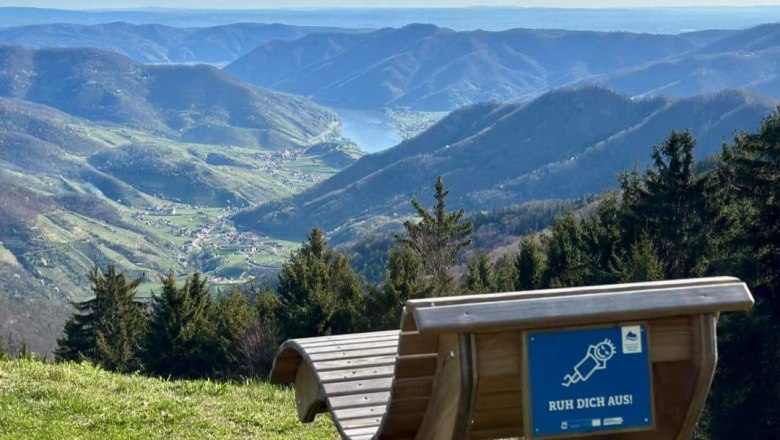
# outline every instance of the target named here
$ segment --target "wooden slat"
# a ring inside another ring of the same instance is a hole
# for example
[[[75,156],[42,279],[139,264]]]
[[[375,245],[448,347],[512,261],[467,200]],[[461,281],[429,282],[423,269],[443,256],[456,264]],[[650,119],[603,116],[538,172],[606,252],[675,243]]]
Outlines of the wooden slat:
[[[378,426],[374,427],[356,428],[352,429],[344,430],[344,434],[352,438],[364,436],[372,436],[376,433]]]
[[[375,393],[365,393],[332,397],[327,400],[331,408],[335,410],[363,406],[367,406],[386,405],[390,397],[390,392],[379,392]]]
[[[393,399],[388,406],[388,412],[398,415],[422,415],[425,413],[429,399],[428,397],[420,397],[422,398],[402,399]]]
[[[398,340],[392,340],[388,341],[371,341],[347,344],[336,344],[311,348],[306,348],[306,353],[310,355],[343,351],[353,351],[371,349],[392,347],[393,351],[397,351],[398,344]]]
[[[396,355],[387,355],[385,356],[358,358],[343,359],[328,361],[319,361],[315,363],[315,367],[318,372],[323,372],[335,370],[339,370],[349,368],[356,368],[368,366],[378,366],[395,365],[396,361]]]
[[[418,332],[402,332],[398,342],[398,354],[402,356],[423,354],[436,353],[438,348],[438,336],[429,334],[427,335],[422,335]]]
[[[359,338],[351,339],[347,339],[336,341],[315,341],[300,343],[298,344],[307,351],[314,348],[325,347],[337,345],[346,345],[373,342],[396,341],[399,339],[399,334],[397,333],[393,335],[379,336],[363,336]]]
[[[575,325],[669,317],[693,314],[715,313],[725,311],[746,310],[752,307],[754,302],[752,296],[744,283],[733,283],[714,286],[701,286],[657,289],[611,293],[573,295],[523,300],[501,301],[475,304],[420,308],[414,310],[416,323],[421,333],[431,332],[438,333],[488,332],[492,331],[548,328],[553,324],[557,327]]]
[[[518,391],[522,389],[522,377],[516,374],[488,377],[480,377],[478,381],[478,390],[482,393],[487,393],[501,391]]]
[[[738,278],[730,277],[710,277],[702,278],[634,283],[562,288],[488,294],[455,296],[448,296],[433,298],[415,299],[407,301],[405,308],[405,312],[412,316],[415,309],[422,307],[459,305],[464,304],[476,304],[485,302],[504,301],[520,299],[529,299],[562,296],[610,293],[698,286],[706,285],[711,286],[741,282]],[[415,323],[414,316],[404,317],[411,323]]]
[[[362,419],[372,417],[378,417],[380,418],[384,416],[386,407],[383,405],[376,405],[378,406],[360,407],[346,409],[333,411],[333,418],[338,423],[351,419]]]
[[[313,354],[309,356],[312,361],[316,363],[320,361],[326,361],[342,359],[354,359],[368,357],[375,357],[380,356],[395,355],[397,351],[396,347],[390,346],[392,347],[386,347],[358,350],[341,351],[335,352]]]
[[[382,421],[381,417],[367,417],[369,418],[353,419],[345,420],[340,423],[341,429],[354,429],[364,427],[378,427]]]
[[[470,432],[469,438],[475,440],[480,440],[484,439],[487,440],[523,437],[522,428],[511,428],[499,428],[479,430],[472,429]]]
[[[398,379],[402,379],[418,377],[431,376],[435,373],[437,359],[438,355],[434,353],[434,354],[406,356],[398,357],[395,366],[395,377]]]
[[[399,330],[391,330],[387,331],[373,332],[325,336],[296,339],[292,340],[303,346],[312,343],[334,341],[338,341],[365,338],[374,338],[387,335],[398,334]]]
[[[691,358],[692,354],[693,334],[691,320],[689,316],[676,319],[658,320],[649,322],[650,343],[651,356],[652,362],[670,362],[686,360]]]
[[[320,382],[323,384],[361,379],[387,377],[392,377],[395,366],[378,366],[376,367],[368,367],[352,369],[337,370],[319,373]]]
[[[478,392],[476,405],[477,411],[481,411],[494,409],[507,408],[522,406],[522,394],[520,390],[516,390],[514,391],[480,392]]]
[[[522,333],[518,332],[504,332],[500,333],[485,333],[476,335],[477,370],[478,368],[480,378],[485,378],[495,376],[501,376],[515,374],[519,376],[522,363],[521,355],[522,351]]]
[[[423,416],[398,416],[390,414],[386,414],[385,418],[378,434],[378,439],[392,439],[392,440],[408,438],[413,438],[422,421]]]
[[[351,394],[367,393],[389,391],[392,383],[392,378],[383,378],[379,379],[373,379],[350,381],[329,383],[322,386],[328,398],[337,396],[341,396]]]
[[[393,384],[393,399],[405,399],[430,396],[433,382],[433,376],[430,377],[426,377],[407,379],[396,379]]]
[[[477,430],[488,429],[521,427],[523,422],[523,410],[522,405],[510,408],[494,409],[482,411],[477,411],[473,418],[472,429]]]

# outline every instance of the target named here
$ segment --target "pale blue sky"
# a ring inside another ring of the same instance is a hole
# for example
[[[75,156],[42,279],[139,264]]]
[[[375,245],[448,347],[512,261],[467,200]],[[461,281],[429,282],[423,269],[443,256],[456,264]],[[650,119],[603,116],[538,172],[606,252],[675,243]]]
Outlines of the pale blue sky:
[[[539,7],[585,7],[589,8],[608,7],[696,6],[714,6],[731,5],[738,6],[761,5],[780,5],[780,0],[489,0],[485,1],[473,0],[165,0],[161,1],[147,0],[0,0],[0,6],[20,6],[71,9],[108,8],[140,8],[154,6],[158,7],[177,8],[261,9],[266,8],[311,7],[327,8],[332,7],[449,7],[493,5]]]

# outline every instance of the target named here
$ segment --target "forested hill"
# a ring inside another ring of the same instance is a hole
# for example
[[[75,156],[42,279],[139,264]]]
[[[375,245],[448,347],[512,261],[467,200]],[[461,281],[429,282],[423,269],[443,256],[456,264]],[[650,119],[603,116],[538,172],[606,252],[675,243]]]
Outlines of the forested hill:
[[[430,25],[415,24],[398,29],[383,29],[364,35],[313,34],[292,42],[268,42],[225,68],[231,74],[259,85],[310,96],[329,105],[362,108],[389,106],[406,106],[429,110],[446,110],[481,101],[518,99],[577,81],[649,63],[696,50],[720,38],[723,34],[715,32],[674,35],[663,35],[518,29],[501,32],[459,32]]]
[[[646,65],[617,72],[589,81],[603,84],[636,96],[641,95],[689,96],[732,88],[746,89],[757,93],[780,98],[780,24],[769,24],[730,34],[724,38],[693,52]]]
[[[358,31],[328,27],[293,26],[281,24],[237,23],[203,28],[193,27],[174,27],[155,24],[133,24],[121,22],[92,25],[59,23],[14,27],[0,29],[0,43],[22,45],[37,48],[53,47],[70,48],[91,47],[118,53],[143,63],[207,63],[222,64],[231,62],[248,53],[265,42],[279,40],[294,40],[314,32],[351,33]]]
[[[249,146],[282,147],[307,144],[313,139],[329,131],[337,120],[336,114],[304,98],[270,91],[240,81],[213,67],[176,65],[160,66],[141,65],[123,56],[94,49],[46,49],[36,50],[15,46],[0,46],[0,96],[21,99],[49,106],[75,116],[94,121],[114,123],[155,132],[164,132],[173,137],[190,142],[220,143]]]
[[[570,198],[598,192],[615,185],[615,174],[636,165],[643,166],[648,160],[651,147],[666,138],[672,129],[688,129],[699,139],[698,158],[702,158],[720,151],[722,141],[736,130],[753,130],[777,103],[773,100],[735,91],[686,99],[663,99],[635,100],[608,90],[592,88],[551,92],[528,104],[478,104],[455,112],[424,133],[385,152],[365,157],[321,184],[290,199],[265,205],[238,214],[234,220],[243,227],[264,233],[299,238],[315,223],[327,230],[379,216],[405,215],[410,213],[409,199],[414,196],[427,200],[431,176],[442,175],[453,195],[449,200],[452,207],[463,207],[471,211],[491,209],[529,200],[551,198]]]

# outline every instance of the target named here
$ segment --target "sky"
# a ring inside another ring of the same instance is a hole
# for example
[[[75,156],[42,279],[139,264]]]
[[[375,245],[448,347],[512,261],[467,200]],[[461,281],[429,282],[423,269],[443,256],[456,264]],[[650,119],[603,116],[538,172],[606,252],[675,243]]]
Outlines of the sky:
[[[140,8],[163,5],[167,8],[253,9],[303,7],[314,8],[347,7],[453,7],[494,5],[499,6],[553,7],[585,7],[589,8],[610,7],[648,7],[671,6],[719,6],[780,5],[780,0],[486,0],[330,0],[169,0],[161,1],[145,0],[0,0],[0,6],[18,6],[69,9],[126,8]]]

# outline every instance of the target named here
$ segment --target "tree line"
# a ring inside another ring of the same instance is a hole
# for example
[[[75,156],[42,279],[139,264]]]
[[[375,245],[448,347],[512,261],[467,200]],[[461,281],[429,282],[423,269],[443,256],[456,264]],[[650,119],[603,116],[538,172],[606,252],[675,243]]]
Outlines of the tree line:
[[[558,216],[548,230],[524,235],[514,255],[492,260],[486,253],[476,253],[461,266],[461,255],[471,245],[473,226],[462,210],[447,210],[447,192],[442,177],[436,178],[433,207],[425,207],[416,199],[411,200],[419,220],[405,222],[403,231],[395,236],[388,250],[382,284],[367,284],[351,267],[347,254],[328,245],[322,230],[315,228],[282,267],[275,290],[213,297],[200,274],[191,274],[180,287],[172,274],[163,279],[163,289],[146,305],[134,300],[139,280],[128,281],[111,266],[105,273],[95,269],[90,276],[95,299],[76,305],[77,313],[68,322],[56,353],[58,360],[86,359],[116,371],[141,371],[169,377],[229,377],[267,372],[277,344],[284,339],[397,328],[404,303],[412,298],[724,275],[736,276],[747,282],[758,301],[752,314],[733,314],[720,319],[720,361],[715,381],[697,436],[711,439],[772,438],[780,422],[780,381],[776,380],[780,369],[780,109],[764,120],[756,133],[739,132],[718,156],[698,165],[694,158],[696,141],[690,132],[674,132],[663,142],[653,148],[651,165],[645,170],[633,169],[618,175],[618,190],[606,192],[594,206]]]

